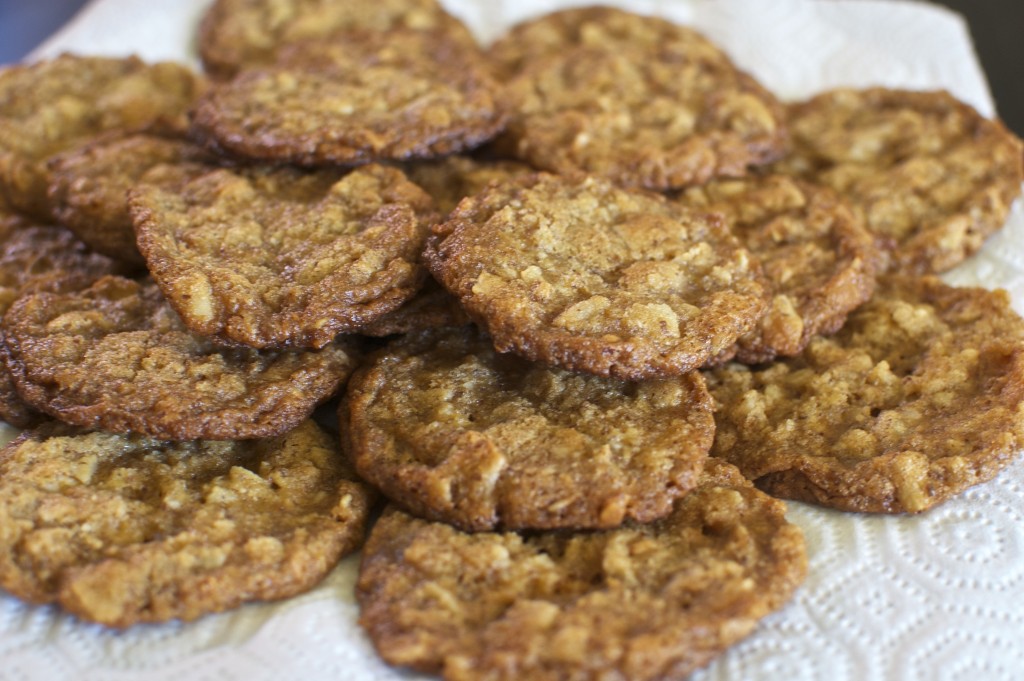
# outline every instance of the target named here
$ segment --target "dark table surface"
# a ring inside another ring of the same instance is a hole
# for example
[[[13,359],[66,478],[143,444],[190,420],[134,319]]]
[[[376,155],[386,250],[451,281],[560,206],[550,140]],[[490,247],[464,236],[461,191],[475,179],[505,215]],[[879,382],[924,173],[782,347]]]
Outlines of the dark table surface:
[[[1008,126],[1019,135],[1024,136],[1024,79],[1019,75],[1024,69],[1024,4],[1019,0],[943,0],[934,3],[948,6],[967,17],[978,53],[995,97],[999,113]],[[58,28],[84,4],[87,0],[0,0],[0,63],[9,63],[20,59],[47,36]]]

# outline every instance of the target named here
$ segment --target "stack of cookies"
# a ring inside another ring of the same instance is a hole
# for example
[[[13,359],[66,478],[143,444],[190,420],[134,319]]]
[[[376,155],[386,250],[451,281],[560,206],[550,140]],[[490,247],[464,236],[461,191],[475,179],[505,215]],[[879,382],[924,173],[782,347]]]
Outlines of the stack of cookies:
[[[216,0],[202,21],[198,41],[209,81],[173,65],[70,56],[0,72],[0,179],[3,305],[0,415],[27,431],[0,453],[0,587],[31,602],[55,602],[81,617],[113,626],[198,616],[255,599],[283,598],[311,587],[363,540],[376,498],[389,503],[368,533],[357,590],[364,627],[386,661],[456,679],[681,679],[753,630],[760,618],[783,606],[806,576],[802,533],[784,518],[786,498],[857,512],[917,513],[999,473],[1024,445],[1024,325],[1002,292],[948,287],[933,276],[963,260],[1003,223],[1024,179],[1021,141],[945,93],[844,89],[785,106],[703,35],[667,21],[603,7],[568,10],[521,23],[483,52],[467,29],[433,0]]]

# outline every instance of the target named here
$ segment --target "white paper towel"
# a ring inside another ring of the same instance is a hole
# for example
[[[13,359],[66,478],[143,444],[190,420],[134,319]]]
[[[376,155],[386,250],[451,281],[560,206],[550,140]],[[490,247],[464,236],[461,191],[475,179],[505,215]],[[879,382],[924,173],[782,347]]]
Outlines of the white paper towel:
[[[1024,464],[1020,460],[997,479],[919,517],[873,517],[839,513],[791,503],[790,518],[805,530],[810,552],[810,576],[792,604],[767,619],[752,636],[693,677],[700,680],[762,680],[1020,681],[1024,673]],[[0,595],[0,679],[92,680],[167,679],[255,681],[285,679],[393,680],[416,678],[381,664],[357,625],[352,591],[357,562],[349,558],[315,591],[284,603],[254,605],[193,623],[140,627],[121,633],[79,622],[48,607],[28,606]],[[925,4],[876,0],[640,0],[609,3],[695,25],[725,47],[733,58],[784,98],[801,98],[838,85],[945,88],[989,115],[994,108],[961,18]],[[194,63],[194,26],[209,0],[97,0],[34,54],[48,57],[64,51],[98,54],[138,54],[148,59],[177,59]],[[946,276],[951,283],[1009,288],[1018,311],[1024,311],[1024,207],[1019,201],[1005,230],[990,240],[982,252]],[[445,3],[487,41],[513,22],[552,9],[583,3],[553,0],[450,0]]]

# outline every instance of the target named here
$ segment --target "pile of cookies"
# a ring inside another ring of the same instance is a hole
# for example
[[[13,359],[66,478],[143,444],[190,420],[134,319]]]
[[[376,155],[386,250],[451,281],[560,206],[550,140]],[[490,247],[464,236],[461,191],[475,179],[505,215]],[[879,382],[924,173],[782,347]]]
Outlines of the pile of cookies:
[[[959,263],[1002,225],[1024,179],[1021,141],[945,93],[844,89],[785,106],[700,33],[664,20],[601,7],[562,11],[519,24],[485,51],[435,0],[316,1],[215,0],[198,31],[206,79],[174,64],[70,56],[0,71],[0,286],[3,315],[0,416],[26,431],[0,454],[0,587],[110,626],[196,617],[252,600],[284,598],[310,588],[366,539],[357,591],[365,629],[386,661],[456,679],[681,678],[705,664],[791,598],[807,572],[803,535],[785,519],[785,498],[859,512],[918,513],[998,473],[1024,445],[1024,326],[1003,292],[948,287],[933,276]]]

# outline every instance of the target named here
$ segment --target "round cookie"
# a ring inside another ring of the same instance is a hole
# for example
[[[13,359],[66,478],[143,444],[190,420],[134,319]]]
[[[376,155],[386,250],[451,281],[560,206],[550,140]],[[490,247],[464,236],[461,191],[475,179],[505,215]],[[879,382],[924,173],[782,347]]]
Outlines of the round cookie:
[[[241,70],[262,67],[273,63],[280,48],[287,45],[325,38],[342,31],[364,30],[385,34],[397,30],[442,31],[454,39],[474,44],[471,34],[458,20],[446,13],[438,0],[275,0],[216,0],[206,12],[199,27],[198,47],[205,69],[216,78],[224,79],[232,77]]]
[[[772,297],[768,311],[754,330],[739,338],[736,358],[741,362],[751,364],[769,361],[777,356],[797,355],[815,335],[833,333],[841,327],[848,313],[869,298],[874,287],[879,256],[872,237],[845,201],[826,188],[782,175],[769,175],[742,179],[717,181],[685,191],[678,199],[686,205],[714,211],[722,216],[742,244],[760,260]]]
[[[517,75],[528,65],[545,57],[556,55],[574,47],[585,46],[613,51],[621,47],[638,47],[654,50],[668,49],[693,59],[730,63],[728,56],[699,32],[658,17],[637,14],[612,7],[592,6],[561,10],[519,23],[492,44],[488,51],[488,56],[500,73],[507,77]]]
[[[478,160],[470,157],[457,155],[448,157],[439,161],[408,164],[405,169],[410,180],[423,188],[435,201],[442,215],[448,215],[458,204],[464,198],[478,194],[493,183],[500,183],[536,172],[533,168],[523,163],[512,160]]]
[[[882,277],[872,300],[851,314],[844,327],[834,336],[814,339],[800,356],[756,369],[729,365],[706,373],[716,404],[717,433],[712,453],[729,461],[769,493],[851,511],[890,513],[923,511],[976,484],[992,478],[1015,457],[1024,443],[1024,322],[1011,310],[1006,292],[949,287],[936,278]]]
[[[9,67],[0,71],[0,192],[14,208],[47,222],[53,219],[48,193],[49,175],[47,164],[50,159],[90,141],[100,134],[115,130],[184,131],[187,126],[186,112],[205,85],[203,81],[185,67],[168,62],[147,64],[134,57],[120,59],[64,55],[53,60]]]
[[[121,268],[107,257],[91,252],[70,232],[62,227],[35,224],[29,220],[6,212],[0,207],[0,316],[22,295],[43,291],[68,291],[86,287],[101,276],[119,272]],[[20,428],[29,428],[44,419],[43,415],[25,403],[17,392],[2,358],[6,353],[6,344],[0,331],[0,418],[10,424]]]
[[[844,89],[831,91],[789,108],[789,124],[794,144],[794,156],[781,166],[788,172],[795,172],[836,189],[862,210],[867,224],[887,251],[892,270],[905,273],[925,273],[946,271],[979,249],[985,238],[1004,224],[1011,203],[1020,193],[1023,176],[1022,143],[999,122],[983,119],[975,110],[943,91],[919,92],[875,88],[863,90]]]
[[[20,394],[34,407],[70,424],[116,432],[135,432],[165,439],[245,439],[281,435],[308,417],[318,403],[326,400],[337,390],[354,368],[354,342],[340,339],[318,351],[260,351],[249,349],[226,349],[187,331],[154,284],[106,276],[84,292],[68,294],[40,293],[18,299],[4,318],[10,369]]]
[[[653,194],[616,188],[603,179],[540,174],[497,186],[462,202],[428,242],[425,258],[434,276],[459,298],[469,314],[489,332],[497,349],[569,369],[633,380],[684,373],[701,366],[732,346],[738,337],[753,328],[766,306],[766,292],[760,269],[716,215],[697,212]]]
[[[771,93],[727,62],[691,57],[668,48],[657,50],[618,44],[612,48],[579,47],[532,62],[506,87],[511,113],[503,143],[519,157],[540,168],[560,173],[582,171],[610,178],[618,184],[664,190],[704,183],[717,176],[737,177],[747,175],[748,167],[775,161],[783,152],[786,139],[782,107]]]
[[[145,182],[146,172],[161,164],[213,164],[217,160],[206,151],[180,138],[146,133],[113,134],[55,156],[48,164],[49,183],[48,195],[56,220],[70,229],[94,250],[126,263],[140,267],[146,265],[136,246],[136,237],[127,206],[127,191],[140,182]]]
[[[166,442],[131,434],[86,433],[66,426],[52,426],[25,433],[0,453],[0,585],[12,594],[34,603],[54,603],[84,619],[116,627],[175,619],[189,620],[251,601],[281,599],[306,591],[322,580],[342,556],[357,549],[362,540],[373,495],[344,462],[332,438],[308,420],[286,435],[263,440]]]
[[[496,85],[489,75],[478,50],[438,32],[408,31],[399,33],[358,33],[296,44],[282,51],[274,65],[242,73],[232,81],[214,87],[198,101],[192,113],[192,136],[210,147],[243,158],[311,166],[432,158],[476,147],[496,135],[503,128],[505,116]]]
[[[153,276],[186,325],[195,332],[227,343],[259,348],[324,347],[340,333],[351,332],[398,308],[421,288],[426,272],[418,262],[430,226],[437,218],[431,199],[395,168],[373,165],[348,172],[325,170],[310,173],[288,168],[218,169],[191,180],[181,188],[142,184],[131,192],[129,201],[139,246]]]
[[[495,352],[489,340],[470,326],[406,336],[384,347],[351,381],[338,420],[347,423],[352,456],[360,475],[417,516],[446,522],[471,532],[490,529],[614,528],[628,521],[649,522],[669,514],[674,498],[687,493],[698,481],[715,430],[710,398],[698,372],[637,384],[554,369]]]
[[[800,530],[784,520],[784,504],[757,491],[730,466],[711,460],[697,488],[678,500],[672,515],[655,523],[587,533],[549,532],[526,535],[486,533],[466,534],[444,524],[422,521],[394,510],[386,511],[366,542],[357,589],[362,623],[381,656],[390,663],[442,674],[447,681],[530,679],[540,681],[563,679],[682,679],[754,629],[759,619],[784,605],[806,575],[805,545]]]

